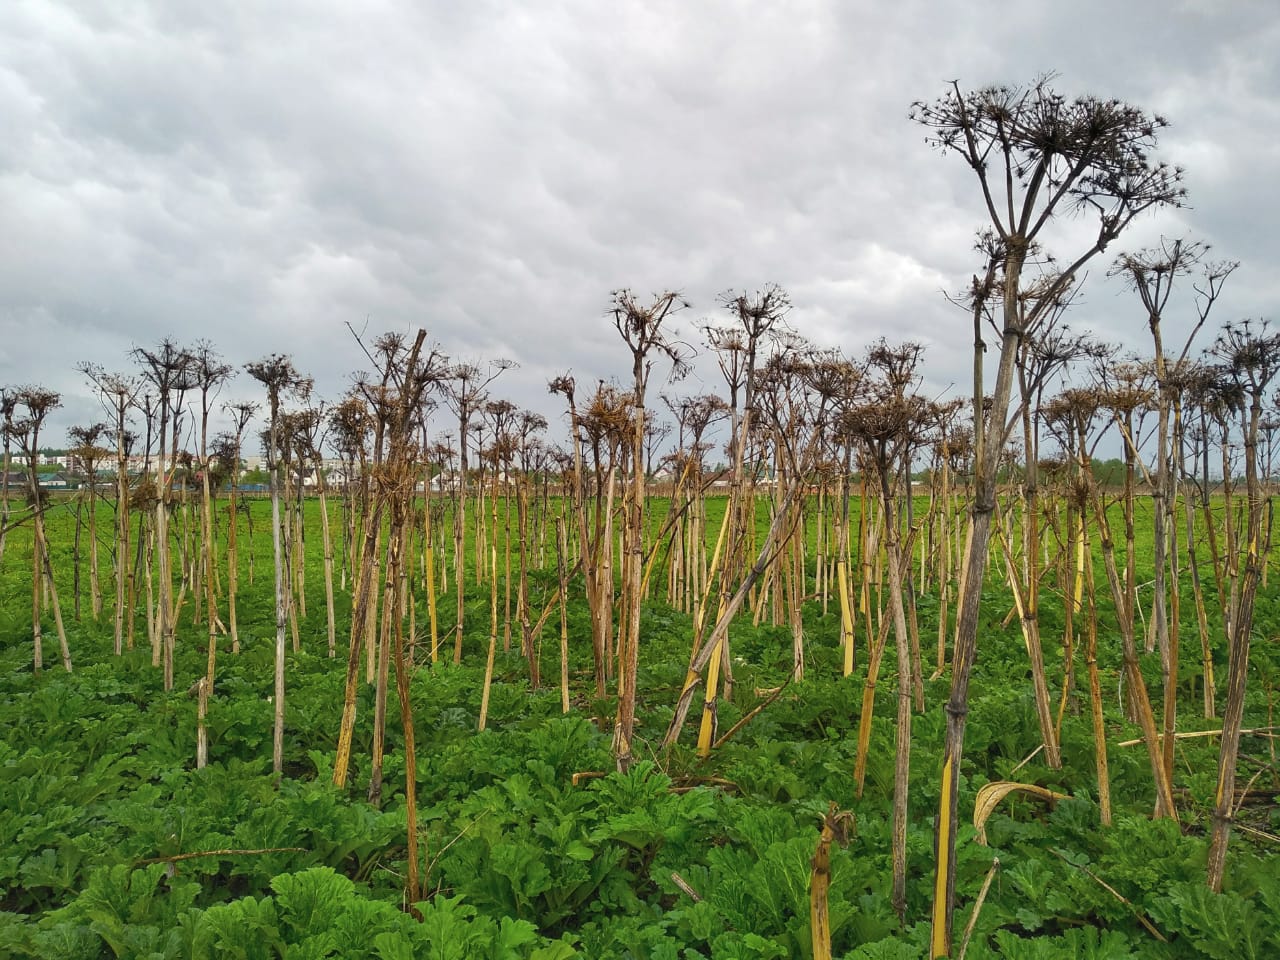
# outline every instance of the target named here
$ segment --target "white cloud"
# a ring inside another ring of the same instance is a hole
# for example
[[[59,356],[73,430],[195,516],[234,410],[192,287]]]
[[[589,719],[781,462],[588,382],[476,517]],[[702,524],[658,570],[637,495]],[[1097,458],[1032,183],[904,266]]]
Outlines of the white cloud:
[[[0,240],[0,382],[40,381],[83,395],[73,364],[83,358],[124,369],[130,345],[207,336],[235,364],[283,349],[333,398],[360,362],[343,322],[390,330],[421,323],[445,350],[473,360],[502,355],[521,361],[496,389],[559,420],[545,378],[571,367],[584,383],[624,373],[626,356],[604,316],[611,288],[682,289],[695,306],[680,321],[690,340],[721,290],[781,282],[794,297],[793,325],[819,342],[854,353],[879,336],[924,340],[929,382],[964,384],[971,332],[940,291],[962,287],[978,266],[971,238],[984,219],[971,173],[954,157],[939,157],[905,116],[911,100],[941,95],[947,83],[1022,82],[1056,68],[1061,90],[1121,96],[1171,116],[1162,156],[1186,165],[1193,209],[1143,222],[1132,237],[1146,243],[1169,231],[1209,237],[1219,254],[1247,260],[1222,309],[1232,315],[1264,315],[1275,301],[1276,146],[1278,10],[1260,1],[1218,7],[1141,3],[1018,8],[988,1],[948,11],[920,0],[886,6],[819,0],[784,5],[746,2],[601,4],[572,0],[530,7],[495,3],[296,3],[207,7],[141,1],[122,4],[8,4],[0,8],[0,206],[7,214]],[[1112,329],[1129,305],[1100,262],[1093,269],[1072,324]],[[81,397],[59,414],[63,427],[92,406]],[[1084,236],[1088,225],[1064,221],[1066,235]],[[708,388],[719,380],[705,361],[699,374]]]

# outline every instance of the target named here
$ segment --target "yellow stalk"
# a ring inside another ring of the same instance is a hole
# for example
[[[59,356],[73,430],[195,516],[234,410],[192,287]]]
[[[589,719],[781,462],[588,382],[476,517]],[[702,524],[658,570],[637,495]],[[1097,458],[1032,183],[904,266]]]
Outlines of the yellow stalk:
[[[811,863],[810,910],[812,946],[814,960],[831,960],[832,956],[828,895],[830,884],[830,847],[833,841],[843,846],[847,846],[849,833],[853,823],[853,814],[840,810],[832,803],[824,820],[819,841]]]
[[[1067,794],[1059,793],[1038,785],[1008,781],[995,781],[984,785],[977,793],[973,820],[977,833],[977,842],[983,845],[987,844],[985,829],[986,822],[1001,801],[1013,792],[1020,792],[1029,794],[1051,802],[1069,798]]]
[[[720,662],[723,651],[723,638],[716,642],[715,648],[708,665],[704,698],[704,704],[697,743],[697,752],[700,757],[705,758],[710,755],[715,728],[715,706],[718,689]],[[718,609],[717,620],[723,615],[724,603],[722,599]]]
[[[932,930],[931,953],[933,958],[946,957],[949,953],[947,913],[948,898],[947,881],[949,874],[949,855],[952,829],[950,807],[947,798],[951,795],[952,767],[953,759],[949,756],[943,766],[941,777],[941,792],[942,801],[940,805],[936,847],[938,862],[932,911]]]
[[[714,549],[711,565],[706,574],[707,588],[695,609],[694,620],[694,645],[691,655],[691,661],[696,657],[701,641],[707,605],[710,596],[711,586],[718,572],[725,536],[729,523],[729,515],[727,511],[721,526]],[[687,673],[683,692],[688,690],[698,679],[696,674],[691,668]]]
[[[848,584],[847,563],[843,556],[837,561],[837,581],[840,603],[843,647],[843,675],[847,677],[853,673],[854,654],[854,632],[852,616],[848,598]]]

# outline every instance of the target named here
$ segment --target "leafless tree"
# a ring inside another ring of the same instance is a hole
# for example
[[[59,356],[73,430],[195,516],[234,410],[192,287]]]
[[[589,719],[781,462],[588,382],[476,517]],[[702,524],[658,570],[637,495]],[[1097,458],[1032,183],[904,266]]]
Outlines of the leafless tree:
[[[305,483],[307,477],[312,478],[319,499],[325,588],[327,649],[330,657],[336,656],[336,616],[334,598],[334,552],[328,505],[328,484],[322,451],[326,440],[329,421],[324,403],[316,403],[293,413],[292,441],[296,451],[301,483]]]
[[[1074,467],[1069,494],[1070,539],[1075,545],[1075,563],[1066,606],[1068,672],[1064,692],[1064,705],[1071,684],[1070,654],[1076,614],[1083,614],[1084,621],[1080,628],[1085,634],[1083,651],[1090,696],[1090,714],[1094,739],[1094,754],[1101,824],[1108,826],[1112,821],[1107,743],[1097,651],[1098,637],[1094,568],[1088,517],[1091,506],[1099,496],[1092,466],[1092,455],[1103,432],[1094,428],[1102,412],[1100,391],[1088,388],[1068,388],[1047,402],[1043,412],[1046,426],[1057,439]],[[1118,616],[1124,617],[1124,606],[1117,605]],[[1104,542],[1109,542],[1109,534],[1103,530]]]
[[[388,659],[394,668],[405,746],[405,794],[409,864],[406,879],[406,899],[411,904],[420,898],[416,795],[416,754],[409,680],[409,666],[404,639],[408,597],[408,544],[418,452],[414,448],[419,416],[427,391],[436,388],[446,376],[445,357],[435,350],[424,350],[426,332],[419,329],[412,340],[395,333],[380,336],[365,353],[378,368],[377,378],[360,389],[373,414],[376,443],[385,443],[386,453],[373,471],[375,501],[371,512],[377,525],[384,512],[389,521],[380,638],[379,688],[375,693],[375,741],[369,793],[370,803],[381,802],[383,729],[386,703],[385,676]],[[346,781],[355,716],[356,636],[353,632],[334,778],[339,787]],[[367,543],[360,574],[361,582],[368,585],[374,550]]]
[[[1198,242],[1165,239],[1157,246],[1119,256],[1109,272],[1121,276],[1137,295],[1145,313],[1154,348],[1153,366],[1157,406],[1156,455],[1150,485],[1153,507],[1154,592],[1147,652],[1157,645],[1160,651],[1164,694],[1163,757],[1169,778],[1173,776],[1179,658],[1178,595],[1179,563],[1175,517],[1180,473],[1174,466],[1182,462],[1182,397],[1194,360],[1188,356],[1194,340],[1206,322],[1227,278],[1237,268],[1237,263],[1204,263],[1208,247]],[[1202,278],[1194,284],[1196,321],[1176,357],[1166,355],[1163,322],[1177,280],[1197,271]],[[1193,542],[1188,545],[1195,564]],[[1176,585],[1170,596],[1169,583]]]
[[[240,476],[244,434],[257,409],[257,405],[248,400],[224,405],[224,409],[231,418],[232,429],[226,437],[227,442],[222,446],[226,451],[231,482],[228,510],[229,515],[227,551],[228,575],[227,585],[228,607],[228,627],[233,653],[238,654],[240,650],[238,630],[237,597],[239,578],[239,565],[237,537]]]
[[[218,630],[222,627],[217,608],[216,582],[217,578],[213,507],[215,491],[210,482],[211,464],[208,431],[211,407],[222,386],[234,374],[234,368],[223,361],[217,351],[206,341],[200,341],[193,349],[190,362],[193,385],[198,391],[200,407],[199,466],[202,497],[201,530],[203,548],[202,557],[208,638],[207,677],[208,691],[212,692],[215,677]]]
[[[312,388],[312,380],[300,374],[286,355],[274,354],[245,365],[246,371],[266,389],[269,417],[269,441],[266,452],[270,481],[272,512],[272,538],[275,579],[276,627],[273,744],[273,772],[281,774],[283,766],[283,740],[285,705],[285,640],[287,609],[286,586],[284,579],[280,499],[282,480],[280,467],[281,451],[280,419],[282,399],[289,395],[306,397]]]
[[[126,622],[132,623],[132,602],[134,595],[133,568],[130,562],[128,451],[133,436],[127,429],[128,417],[141,385],[136,377],[108,372],[98,365],[86,362],[79,365],[79,369],[96,387],[102,404],[111,416],[114,429],[116,452],[115,538],[114,565],[116,596],[114,619],[114,653],[122,654]]]
[[[455,575],[457,594],[454,663],[461,663],[464,624],[465,552],[466,495],[469,468],[468,449],[468,435],[473,417],[482,407],[487,398],[488,387],[505,371],[515,366],[515,362],[508,360],[489,361],[486,373],[476,364],[463,362],[451,365],[443,382],[443,395],[446,403],[458,418],[459,468],[459,480],[454,519]]]
[[[910,116],[929,131],[927,141],[945,153],[957,153],[975,174],[990,225],[985,278],[975,282],[976,302],[999,292],[1004,309],[992,405],[986,413],[975,403],[975,493],[971,509],[971,546],[960,604],[942,768],[931,951],[935,957],[950,954],[954,895],[955,842],[968,688],[975,656],[981,588],[995,502],[997,458],[1008,432],[1010,401],[1021,342],[1091,259],[1102,253],[1143,210],[1182,203],[1181,171],[1150,157],[1165,120],[1121,101],[1084,97],[1069,99],[1055,91],[1047,75],[1028,86],[998,86],[963,92],[957,81],[939,100],[914,103]],[[1038,305],[1023,306],[1024,271],[1036,248],[1044,245],[1056,216],[1070,211],[1092,217],[1097,232],[1079,248],[1070,252]],[[983,344],[975,310],[975,397],[981,398]]]
[[[1268,507],[1259,473],[1259,437],[1267,390],[1280,370],[1280,332],[1273,331],[1267,322],[1244,321],[1227,325],[1212,347],[1212,356],[1220,363],[1223,376],[1238,387],[1243,401],[1238,408],[1239,427],[1243,438],[1247,507],[1243,570],[1236,613],[1231,623],[1228,638],[1229,663],[1218,768],[1217,798],[1211,824],[1207,874],[1208,886],[1217,893],[1221,888],[1229,838],[1235,810],[1235,778],[1245,697],[1254,605],[1269,544],[1263,541],[1263,519]]]
[[[921,345],[911,342],[894,347],[882,341],[871,347],[866,360],[869,376],[860,381],[859,401],[848,409],[845,427],[863,448],[865,462],[874,471],[882,504],[898,670],[898,706],[895,725],[896,739],[892,839],[893,882],[892,903],[900,918],[905,919],[907,850],[906,845],[908,787],[910,770],[912,677],[918,674],[918,650],[912,655],[904,594],[904,554],[909,564],[910,551],[903,549],[900,527],[900,501],[910,495],[909,466],[915,450],[931,442],[937,413],[931,401],[916,392],[918,377],[916,371],[922,352]],[[908,477],[905,495],[898,481],[905,473]],[[869,672],[868,688],[874,692],[874,675]]]
[[[27,465],[29,501],[32,507],[33,544],[32,549],[32,600],[33,662],[35,673],[43,669],[42,629],[41,620],[43,594],[47,591],[54,616],[59,642],[62,663],[67,672],[72,672],[72,663],[62,618],[44,522],[43,493],[39,483],[37,468],[39,460],[40,432],[48,415],[62,404],[58,392],[35,386],[24,386],[8,394],[15,402],[13,416],[5,424],[6,435],[17,443]]]
[[[87,501],[87,527],[90,567],[89,572],[91,613],[95,620],[100,616],[102,608],[96,517],[97,499],[97,475],[100,463],[109,456],[109,451],[101,446],[101,441],[110,429],[106,423],[95,423],[85,426],[74,426],[68,431],[72,446],[69,452],[70,462],[75,464],[74,473],[83,477],[85,496],[78,498],[74,557],[73,602],[76,620],[80,618],[80,580],[79,547],[81,523],[79,503]]]
[[[643,524],[645,496],[644,444],[646,419],[646,393],[650,374],[655,363],[664,360],[670,363],[673,377],[682,377],[688,370],[686,353],[664,325],[679,311],[689,306],[675,291],[667,291],[657,295],[646,305],[627,289],[619,289],[613,293],[612,319],[615,327],[631,354],[632,366],[632,401],[631,490],[626,502],[622,602],[625,612],[619,647],[619,700],[613,748],[619,769],[625,771],[632,763],[644,556]]]
[[[590,526],[587,499],[585,458],[583,452],[583,439],[588,427],[589,413],[578,410],[576,380],[567,373],[550,380],[548,392],[564,396],[568,407],[570,434],[573,451],[570,490],[578,531],[578,549],[584,576],[586,597],[592,629],[592,642],[596,698],[605,696],[608,626],[611,619],[610,605],[606,598],[606,568],[602,567],[599,530],[600,512],[596,511],[597,529]],[[596,483],[599,490],[599,455],[596,459]]]
[[[157,573],[159,584],[153,642],[153,661],[157,652],[162,661],[164,690],[172,690],[176,636],[176,630],[168,524],[173,475],[177,464],[179,411],[184,393],[194,385],[194,355],[166,337],[154,350],[135,348],[130,354],[142,369],[142,378],[156,389],[158,421],[157,439],[158,443],[156,482],[158,494],[154,508]]]

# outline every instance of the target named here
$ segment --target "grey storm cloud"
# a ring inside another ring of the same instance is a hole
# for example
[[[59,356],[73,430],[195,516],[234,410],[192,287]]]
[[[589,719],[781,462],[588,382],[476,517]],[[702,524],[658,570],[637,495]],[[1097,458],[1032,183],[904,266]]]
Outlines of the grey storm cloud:
[[[722,290],[781,283],[795,302],[791,326],[820,344],[856,354],[879,336],[925,342],[925,376],[933,390],[964,389],[972,330],[947,299],[979,266],[971,244],[983,217],[971,171],[930,148],[906,115],[911,101],[939,96],[954,77],[966,86],[1026,82],[1051,69],[1062,92],[1118,96],[1169,117],[1159,156],[1185,166],[1190,207],[1144,218],[1122,242],[1125,249],[1184,234],[1211,242],[1215,255],[1244,262],[1221,305],[1222,317],[1267,316],[1276,301],[1277,217],[1280,9],[1268,2],[964,4],[828,2],[431,2],[208,4],[15,2],[0,7],[0,384],[38,382],[64,392],[61,427],[100,415],[74,364],[85,359],[125,371],[131,346],[206,338],[236,366],[272,351],[288,351],[331,400],[362,362],[347,325],[375,333],[421,325],[446,354],[468,360],[508,357],[521,365],[498,382],[497,392],[555,417],[545,381],[568,368],[585,381],[625,374],[626,355],[605,315],[612,288],[681,289],[693,306],[678,318],[683,338],[695,343]],[[1102,259],[1093,266],[1069,321],[1136,349],[1144,348],[1142,316]],[[687,389],[715,389],[715,365],[703,359]],[[253,397],[257,385],[242,375],[226,395]],[[1088,224],[1065,220],[1060,236],[1079,235]]]

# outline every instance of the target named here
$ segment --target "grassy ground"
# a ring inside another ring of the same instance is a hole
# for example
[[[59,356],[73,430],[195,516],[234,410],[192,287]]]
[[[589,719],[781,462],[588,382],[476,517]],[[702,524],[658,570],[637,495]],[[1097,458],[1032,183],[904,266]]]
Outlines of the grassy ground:
[[[140,624],[136,650],[112,656],[110,618],[71,617],[73,520],[62,508],[48,515],[75,673],[57,668],[51,618],[45,621],[47,671],[30,672],[30,543],[23,528],[11,532],[0,576],[0,955],[51,957],[808,957],[808,883],[818,824],[832,802],[855,813],[857,828],[849,847],[832,851],[833,937],[836,957],[918,957],[925,944],[946,675],[925,684],[926,710],[914,718],[906,923],[888,906],[895,676],[890,649],[877,693],[866,787],[857,797],[852,773],[863,677],[840,677],[836,607],[806,606],[807,675],[705,762],[684,741],[671,754],[656,751],[687,665],[691,623],[656,600],[644,607],[639,717],[643,761],[625,775],[610,772],[608,723],[614,704],[591,696],[586,607],[577,588],[570,609],[573,709],[563,716],[555,689],[530,690],[522,658],[499,652],[488,731],[476,734],[488,621],[488,587],[468,586],[469,624],[462,665],[418,663],[412,683],[417,735],[419,812],[428,898],[419,924],[400,911],[405,863],[402,742],[395,719],[388,723],[387,785],[381,809],[365,802],[372,734],[372,689],[361,684],[352,784],[343,792],[329,786],[341,696],[350,598],[339,593],[339,657],[326,658],[317,507],[308,501],[307,603],[301,651],[289,655],[285,778],[270,776],[273,615],[267,503],[255,501],[253,543],[242,559],[242,654],[223,653],[209,710],[210,766],[194,769],[196,702],[186,689],[203,671],[207,630],[181,615],[175,692],[164,693]],[[990,819],[985,847],[966,826],[959,845],[957,930],[964,928],[994,857],[1000,873],[978,915],[969,956],[1274,956],[1280,949],[1280,877],[1274,843],[1239,829],[1232,844],[1227,894],[1213,898],[1202,889],[1206,818],[1216,782],[1214,737],[1180,741],[1176,781],[1183,822],[1150,821],[1153,792],[1144,749],[1118,745],[1138,735],[1121,707],[1115,634],[1104,603],[1101,647],[1115,824],[1099,829],[1089,717],[1069,708],[1063,724],[1063,770],[1045,768],[1017,622],[1002,625],[1012,599],[991,577],[968,725],[962,812],[968,818],[977,787],[997,778],[1031,782],[1071,796],[1053,806],[1014,796]],[[788,629],[742,622],[733,633],[737,686],[718,716],[721,733],[787,677],[792,659]],[[1271,589],[1260,598],[1246,727],[1267,726],[1276,667],[1277,602]],[[1242,781],[1258,774],[1241,822],[1265,833],[1276,833],[1274,741],[1255,736],[1243,745]],[[1049,597],[1043,623],[1053,688],[1061,684],[1060,603]],[[1195,671],[1189,661],[1182,677],[1183,730],[1217,725],[1196,716]],[[936,628],[938,602],[927,594],[918,601],[927,662]],[[543,675],[557,676],[555,618],[541,646]],[[1193,660],[1195,622],[1184,603],[1184,658]],[[441,596],[441,623],[452,623],[452,589]],[[1149,533],[1142,533],[1138,557],[1149,568]],[[1159,658],[1150,655],[1143,668],[1155,685]],[[98,521],[109,539],[110,509]]]

